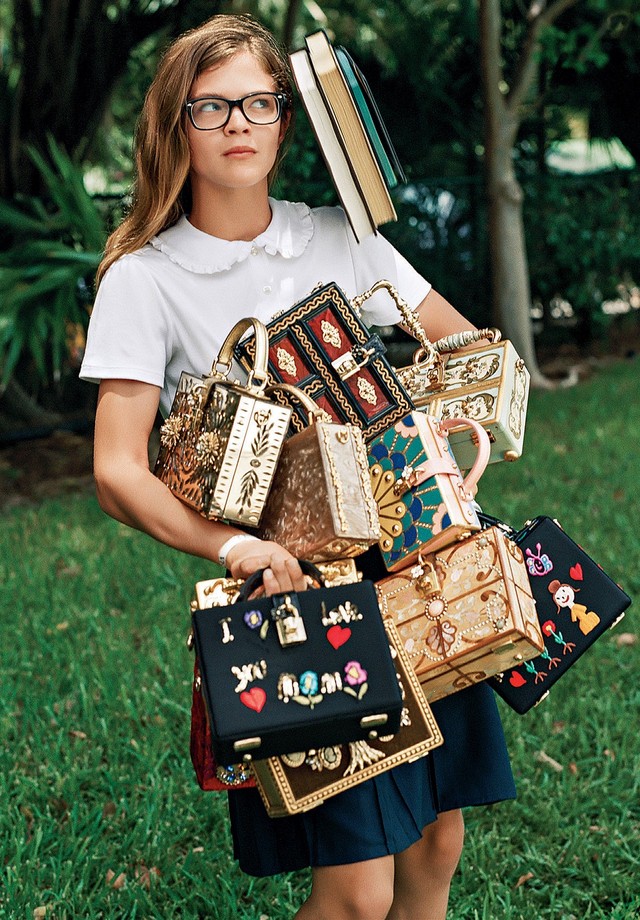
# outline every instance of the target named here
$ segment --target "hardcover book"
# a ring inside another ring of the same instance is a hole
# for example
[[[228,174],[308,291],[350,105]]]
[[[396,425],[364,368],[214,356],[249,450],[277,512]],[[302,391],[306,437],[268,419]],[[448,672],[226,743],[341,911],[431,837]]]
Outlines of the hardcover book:
[[[376,226],[370,214],[355,178],[326,103],[317,84],[306,48],[289,55],[293,76],[310,123],[343,208],[349,220],[356,239],[359,241],[376,232]]]
[[[398,219],[389,191],[406,180],[383,121],[364,76],[344,48],[334,48],[323,30],[306,37],[306,47],[290,55],[291,65],[298,90],[340,199],[358,240],[376,231],[377,226]]]

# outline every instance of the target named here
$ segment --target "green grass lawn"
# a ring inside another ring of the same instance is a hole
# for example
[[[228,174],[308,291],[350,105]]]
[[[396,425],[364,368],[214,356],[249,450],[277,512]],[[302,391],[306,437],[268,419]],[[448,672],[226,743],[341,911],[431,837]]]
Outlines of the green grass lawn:
[[[133,918],[250,920],[291,918],[308,886],[307,873],[257,881],[242,875],[232,859],[224,796],[199,791],[188,756],[191,657],[185,646],[193,582],[216,574],[216,566],[171,551],[105,517],[91,497],[50,500],[37,507],[18,509],[1,516],[0,775],[0,918]],[[640,643],[620,643],[621,634],[637,634],[634,606],[623,623],[595,645],[538,709],[519,717],[500,702],[519,790],[518,801],[467,812],[467,844],[453,887],[449,917],[455,920],[582,920],[586,918],[640,918]],[[640,536],[637,524],[640,409],[637,360],[609,367],[575,389],[532,394],[524,456],[518,463],[493,465],[483,477],[478,496],[485,510],[518,525],[540,513],[551,514],[634,598],[639,590]]]

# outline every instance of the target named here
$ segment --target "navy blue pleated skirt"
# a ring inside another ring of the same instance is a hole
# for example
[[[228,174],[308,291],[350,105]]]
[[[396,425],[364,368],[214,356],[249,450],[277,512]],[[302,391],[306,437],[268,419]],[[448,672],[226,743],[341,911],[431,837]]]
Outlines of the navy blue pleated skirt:
[[[419,760],[399,766],[338,795],[306,813],[279,818],[269,818],[256,789],[236,790],[228,794],[235,857],[243,871],[253,876],[265,876],[312,867],[353,863],[400,852],[419,840],[425,827],[436,819],[438,813],[469,806],[487,804],[515,797],[515,788],[501,724],[493,692],[487,684],[478,684],[432,704],[433,712],[444,737],[444,744]]]

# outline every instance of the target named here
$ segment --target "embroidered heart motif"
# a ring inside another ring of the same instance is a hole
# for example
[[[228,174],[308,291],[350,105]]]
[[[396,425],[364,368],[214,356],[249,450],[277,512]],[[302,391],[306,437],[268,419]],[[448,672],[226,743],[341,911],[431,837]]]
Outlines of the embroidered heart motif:
[[[260,713],[266,702],[266,693],[264,689],[259,687],[254,687],[249,690],[243,691],[240,695],[240,701],[248,708]]]
[[[570,567],[569,573],[570,577],[574,580],[579,581],[583,580],[583,571],[580,563],[576,563],[576,564]]]
[[[511,685],[517,688],[524,686],[526,683],[526,679],[518,672],[512,671],[509,681]]]
[[[351,629],[347,627],[343,627],[338,624],[336,624],[329,628],[326,635],[329,642],[336,651],[339,648],[347,642],[351,636]]]

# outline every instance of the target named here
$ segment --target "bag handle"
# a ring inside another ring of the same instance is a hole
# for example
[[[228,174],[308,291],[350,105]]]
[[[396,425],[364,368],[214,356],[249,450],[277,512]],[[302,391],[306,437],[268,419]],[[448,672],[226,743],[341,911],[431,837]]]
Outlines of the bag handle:
[[[284,391],[286,395],[290,398],[296,399],[303,407],[306,411],[308,415],[309,425],[313,424],[316,420],[331,423],[333,420],[329,414],[323,409],[305,392],[292,384],[280,383],[270,385],[266,389],[266,394],[270,394],[276,391]]]
[[[488,340],[492,344],[499,342],[502,338],[500,330],[494,327],[457,332],[439,339],[435,342],[433,346],[439,354],[452,352],[484,339]]]
[[[247,601],[252,593],[263,584],[263,577],[265,569],[260,569],[248,577],[242,586],[237,596],[236,603]],[[305,560],[299,560],[300,566],[304,574],[309,576],[321,586],[325,584],[324,576],[320,570],[312,563]],[[293,592],[281,592],[284,593],[295,593]]]
[[[439,421],[438,426],[445,433],[455,428],[462,427],[471,428],[477,437],[477,452],[472,466],[463,481],[463,488],[473,497],[476,487],[490,460],[491,446],[489,435],[483,426],[476,421],[465,417],[455,417]]]
[[[254,317],[247,317],[238,321],[228,334],[221,347],[218,355],[207,378],[221,379],[230,377],[234,349],[248,329],[253,327],[255,339],[255,356],[252,369],[249,371],[246,389],[255,394],[262,394],[268,382],[268,355],[269,343],[267,329],[261,321]]]
[[[404,322],[412,335],[420,344],[420,349],[424,354],[424,358],[430,362],[435,363],[439,361],[439,356],[427,335],[416,311],[412,309],[395,288],[388,280],[380,279],[373,284],[370,288],[361,294],[356,296],[350,301],[353,308],[358,312],[361,308],[363,303],[379,290],[386,290],[395,302]]]
[[[477,436],[477,444],[478,448],[474,462],[469,472],[463,480],[461,488],[466,498],[473,498],[477,484],[488,464],[490,457],[490,439],[484,428],[475,421],[461,416],[437,422],[438,431],[444,438],[448,430],[462,426],[469,427],[473,429]],[[446,475],[458,477],[460,473],[458,466],[453,457],[446,453],[445,457],[435,457],[427,460],[415,468],[407,467],[395,483],[394,492],[397,496],[401,496],[436,475]]]

